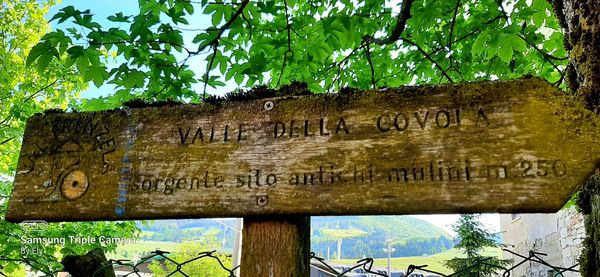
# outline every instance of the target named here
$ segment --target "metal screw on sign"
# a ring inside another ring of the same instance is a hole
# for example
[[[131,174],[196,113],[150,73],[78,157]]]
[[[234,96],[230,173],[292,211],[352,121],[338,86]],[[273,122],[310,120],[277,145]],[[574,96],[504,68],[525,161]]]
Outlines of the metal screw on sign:
[[[257,199],[257,205],[263,207],[267,205],[268,203],[268,196],[258,196]]]
[[[274,103],[272,101],[268,101],[264,103],[264,109],[268,111],[272,110],[274,106]]]

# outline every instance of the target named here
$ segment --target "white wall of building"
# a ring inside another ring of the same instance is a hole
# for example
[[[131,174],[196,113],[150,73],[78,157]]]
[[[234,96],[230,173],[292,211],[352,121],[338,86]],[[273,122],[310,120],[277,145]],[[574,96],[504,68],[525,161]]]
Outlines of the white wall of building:
[[[585,236],[585,232],[583,220],[583,216],[577,212],[573,206],[562,210],[554,214],[504,214],[500,216],[500,222],[504,243],[507,244],[509,249],[524,256],[528,256],[530,251],[540,252],[548,254],[542,258],[547,262],[552,265],[564,267],[569,267],[577,263],[582,249],[582,243]],[[511,271],[511,276],[522,277],[542,277],[553,276],[552,268],[535,262],[528,262]],[[522,261],[523,259],[504,251],[504,258],[512,259],[516,262]],[[581,276],[577,273],[566,273],[562,276],[569,277]]]

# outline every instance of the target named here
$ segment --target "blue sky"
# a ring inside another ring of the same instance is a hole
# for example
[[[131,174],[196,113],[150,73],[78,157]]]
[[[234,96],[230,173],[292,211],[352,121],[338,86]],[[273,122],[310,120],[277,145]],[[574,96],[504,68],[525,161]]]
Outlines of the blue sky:
[[[121,12],[125,15],[136,15],[139,10],[137,1],[133,0],[87,0],[83,1],[71,0],[62,0],[60,3],[50,9],[47,18],[49,19],[62,8],[72,5],[77,9],[83,11],[89,9],[94,15],[94,19],[104,26],[114,26],[120,24],[106,20],[107,17],[116,13]],[[87,98],[93,98],[112,93],[116,88],[111,85],[104,85],[97,89],[94,84],[90,82],[88,90],[82,93],[82,97]],[[199,29],[204,29],[211,26],[210,17],[197,11],[193,16],[186,18],[190,23],[190,28]],[[196,74],[198,78],[205,73],[206,66],[205,55],[200,55],[190,58],[187,63]],[[207,92],[210,94],[217,94],[222,95],[233,90],[237,87],[235,83],[231,81],[225,82],[227,86],[217,89],[208,87]],[[191,49],[195,48],[192,41],[199,31],[182,31],[185,44]],[[52,21],[52,28],[59,28],[64,29],[72,26],[66,21],[58,25],[56,21]],[[196,91],[202,92],[203,88],[203,84],[199,83],[195,85]],[[182,53],[181,59],[186,58]]]
[[[83,1],[69,0],[63,0],[62,2],[51,9],[46,18],[50,18],[62,8],[72,5],[77,9],[82,10],[90,9],[95,16],[96,20],[105,26],[110,25],[115,23],[106,20],[107,17],[116,13],[121,12],[125,15],[137,14],[138,10],[138,3],[134,0],[87,0]],[[429,222],[441,228],[453,235],[455,235],[450,226],[455,223],[459,216],[454,214],[447,214],[443,215],[417,215],[416,217]],[[83,98],[93,98],[111,93],[115,88],[109,85],[105,85],[99,88],[90,83],[89,89],[81,94]],[[198,12],[192,17],[187,18],[192,28],[206,28],[210,26],[210,18]],[[188,63],[198,76],[202,76],[206,67],[205,56],[202,55],[189,59]],[[484,214],[481,218],[483,223],[494,232],[500,231],[498,214]],[[209,89],[208,94],[223,94],[236,88],[235,83],[231,82],[227,82],[227,86],[219,89]],[[183,33],[187,45],[192,45],[191,42],[197,32],[192,31]],[[51,27],[67,28],[69,24],[65,23],[58,25],[54,21]],[[199,92],[202,92],[202,84],[198,84],[195,89]]]
[[[52,7],[46,17],[49,19],[61,9],[71,5],[80,10],[90,9],[101,24],[108,22],[106,18],[111,15],[118,12],[122,12],[125,14],[132,14],[137,13],[138,9],[137,1],[127,0],[123,1],[115,0],[87,0],[83,1],[69,0],[64,0]],[[81,97],[88,98],[95,98],[102,95],[106,95],[113,91],[114,87],[107,85],[98,88],[90,82],[88,90],[82,93]],[[69,25],[66,21],[58,25],[56,20],[51,23],[52,28],[67,28]]]

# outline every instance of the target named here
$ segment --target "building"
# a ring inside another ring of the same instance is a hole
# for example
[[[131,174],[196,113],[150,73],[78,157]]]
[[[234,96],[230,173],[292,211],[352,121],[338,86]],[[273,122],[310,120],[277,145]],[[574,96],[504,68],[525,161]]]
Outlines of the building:
[[[506,248],[523,256],[529,256],[529,251],[544,253],[543,260],[554,266],[558,266],[567,268],[577,264],[582,250],[582,244],[585,237],[585,232],[583,216],[575,210],[573,205],[554,214],[502,214],[500,218],[501,230]],[[528,262],[512,270],[510,276],[521,277],[545,277],[554,276],[557,272],[550,267],[536,262]],[[516,264],[524,259],[505,251],[503,254],[505,259],[514,259]],[[561,276],[570,277],[581,276],[577,272],[566,272]]]

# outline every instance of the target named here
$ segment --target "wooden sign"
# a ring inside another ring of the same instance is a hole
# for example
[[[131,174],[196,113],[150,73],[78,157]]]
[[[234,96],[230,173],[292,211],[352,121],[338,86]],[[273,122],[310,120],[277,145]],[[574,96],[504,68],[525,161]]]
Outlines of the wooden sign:
[[[489,82],[446,86],[412,87],[348,94],[326,94],[265,99],[209,105],[183,105],[116,110],[91,113],[73,113],[38,115],[28,121],[7,216],[9,220],[41,219],[53,221],[76,220],[101,220],[270,215],[322,215],[399,214],[477,212],[553,212],[561,208],[587,176],[591,173],[600,157],[600,119],[571,100],[551,85],[539,79],[524,79],[507,82]]]

